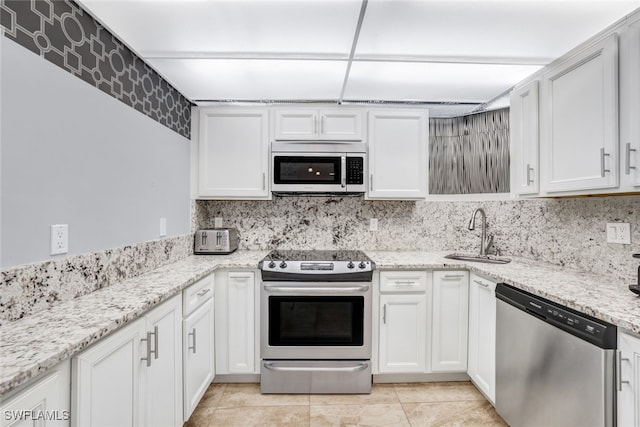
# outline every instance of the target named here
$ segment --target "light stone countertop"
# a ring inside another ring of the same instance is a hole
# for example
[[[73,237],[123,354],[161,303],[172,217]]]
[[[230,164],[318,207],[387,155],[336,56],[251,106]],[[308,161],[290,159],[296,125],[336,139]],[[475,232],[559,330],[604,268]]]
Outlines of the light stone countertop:
[[[154,306],[166,300],[203,277],[223,268],[256,269],[258,263],[269,251],[238,251],[231,255],[191,256],[183,260],[157,269],[149,273],[110,286],[0,327],[0,395],[10,392],[64,360],[71,357],[125,324],[135,319]],[[447,253],[411,252],[389,252],[367,251],[367,255],[375,262],[378,270],[395,269],[465,269],[496,281],[507,283],[579,311],[609,322],[629,331],[640,333],[640,300],[627,289],[628,284],[605,276],[591,274],[520,258],[512,258],[512,263],[501,265],[451,260],[442,257]]]

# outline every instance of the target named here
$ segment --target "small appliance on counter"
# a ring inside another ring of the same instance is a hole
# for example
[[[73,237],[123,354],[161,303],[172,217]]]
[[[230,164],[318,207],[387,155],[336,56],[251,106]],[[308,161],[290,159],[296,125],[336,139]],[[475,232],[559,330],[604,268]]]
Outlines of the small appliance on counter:
[[[238,249],[239,238],[237,229],[233,228],[210,228],[206,229],[201,229],[195,232],[194,253],[197,254],[229,254]]]
[[[640,265],[638,268],[637,283],[632,285],[629,285],[629,289],[633,292],[639,295],[640,295]],[[632,257],[640,259],[640,253],[637,253],[632,255],[634,256]]]

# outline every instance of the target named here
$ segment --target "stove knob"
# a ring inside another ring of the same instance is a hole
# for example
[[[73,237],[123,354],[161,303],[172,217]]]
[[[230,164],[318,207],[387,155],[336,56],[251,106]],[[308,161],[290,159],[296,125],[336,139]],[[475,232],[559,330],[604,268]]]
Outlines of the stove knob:
[[[269,262],[268,267],[271,268],[275,268],[276,266],[275,262],[274,261],[270,261],[272,262]]]
[[[347,265],[347,268],[352,269],[355,267],[354,263],[350,261]]]
[[[366,266],[364,262],[360,262],[358,266],[360,269],[364,269]]]
[[[282,261],[279,266],[281,268],[286,268],[287,266],[286,262],[284,261]]]

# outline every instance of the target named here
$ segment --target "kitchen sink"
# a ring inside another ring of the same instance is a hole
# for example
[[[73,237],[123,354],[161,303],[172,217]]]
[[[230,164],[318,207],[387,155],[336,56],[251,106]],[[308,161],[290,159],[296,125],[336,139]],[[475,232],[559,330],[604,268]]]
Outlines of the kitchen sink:
[[[478,262],[496,264],[505,264],[511,262],[511,259],[507,258],[488,255],[481,255],[461,254],[457,254],[455,253],[446,255],[445,258],[450,259],[464,261]]]

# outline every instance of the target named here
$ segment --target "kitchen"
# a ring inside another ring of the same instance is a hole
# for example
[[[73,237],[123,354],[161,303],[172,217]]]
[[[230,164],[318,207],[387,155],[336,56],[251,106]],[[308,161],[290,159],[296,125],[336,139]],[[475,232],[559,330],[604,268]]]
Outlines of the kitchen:
[[[361,249],[375,262],[374,291],[382,273],[403,270],[425,272],[432,293],[435,273],[447,264],[498,282],[505,281],[638,334],[640,326],[634,313],[637,302],[626,286],[636,282],[639,202],[637,187],[626,183],[625,144],[638,111],[620,107],[620,113],[619,183],[590,185],[600,190],[571,189],[565,194],[624,193],[613,197],[526,197],[536,190],[511,188],[524,197],[502,194],[434,196],[405,200],[352,197],[272,197],[268,190],[262,196],[200,198],[190,139],[197,140],[197,112],[191,113],[191,103],[118,44],[81,9],[68,2],[1,2],[3,35],[0,47],[2,58],[2,225],[1,230],[3,376],[17,365],[4,355],[17,350],[40,353],[39,361],[12,379],[25,388],[28,378],[48,374],[54,363],[81,353],[101,337],[144,314],[149,309],[213,272],[217,321],[222,314],[217,305],[226,298],[224,281],[255,280],[254,298],[260,281],[257,263],[272,249]],[[494,234],[493,252],[515,260],[503,266],[445,260],[440,256],[451,252],[478,253],[480,236],[479,218],[475,232],[467,229],[473,211],[480,206],[486,212],[489,234]],[[218,226],[240,229],[240,250],[229,256],[192,257],[195,230]],[[466,114],[469,110],[437,114],[447,108],[475,109],[479,104],[435,102],[431,105],[342,105],[340,109],[363,110],[362,133],[370,135],[370,113],[395,107],[404,111],[429,110],[429,117],[442,120]],[[253,87],[242,81],[243,92],[201,96],[190,94],[188,99],[275,99],[259,81]],[[261,343],[219,329],[216,321],[215,341],[254,355]],[[620,33],[620,84],[636,84],[619,92],[621,107],[637,92],[637,82],[624,83],[624,70],[634,62],[624,55],[628,32]],[[68,224],[68,253],[51,256],[50,227]],[[607,243],[606,223],[630,224],[630,243]],[[27,337],[39,323],[62,333],[56,346]],[[531,261],[529,274],[560,275],[560,290],[517,269],[522,259]],[[573,42],[559,56],[632,11],[636,4]],[[76,331],[54,320],[65,311],[74,316],[76,324],[92,325],[92,329]],[[239,359],[235,371],[256,377],[257,360]],[[297,105],[263,105],[248,103],[232,108],[258,110],[296,109]],[[230,164],[224,171],[242,182],[241,171],[257,169]],[[275,88],[291,99],[302,99],[287,91],[297,88],[293,79]],[[369,2],[362,28],[365,37],[367,20],[376,16],[376,2]],[[171,60],[166,52],[153,52],[152,66]],[[505,132],[498,112],[488,110],[498,133]],[[254,332],[259,330],[259,316],[250,310],[231,314],[252,316]],[[224,367],[216,352],[216,381],[225,376]],[[262,175],[256,174],[250,184],[262,191]],[[351,2],[352,18],[361,12],[361,2]],[[144,282],[151,276],[159,282],[155,289]],[[328,99],[320,91],[304,99]],[[255,4],[254,25],[263,11]],[[96,304],[90,312],[81,311],[91,300]],[[358,21],[332,12],[352,25]],[[269,154],[257,159],[269,166]],[[192,46],[193,51],[207,51],[206,46]],[[372,317],[381,316],[374,303]],[[176,45],[166,45],[165,51],[177,50]],[[524,161],[525,178],[532,178]],[[427,304],[427,291],[418,292]],[[541,109],[540,138],[544,129]],[[202,109],[223,107],[204,104]],[[527,77],[527,73],[504,89]]]

